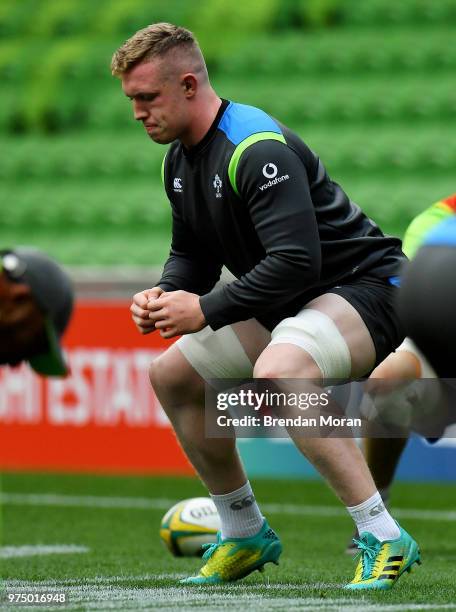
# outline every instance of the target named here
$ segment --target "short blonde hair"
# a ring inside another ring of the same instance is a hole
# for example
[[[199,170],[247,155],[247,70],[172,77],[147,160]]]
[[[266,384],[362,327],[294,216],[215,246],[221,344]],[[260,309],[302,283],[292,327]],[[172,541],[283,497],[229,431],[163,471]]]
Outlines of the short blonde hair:
[[[114,53],[111,63],[111,71],[114,76],[120,76],[129,70],[138,63],[156,58],[165,56],[169,51],[177,49],[189,51],[191,55],[195,56],[201,61],[205,71],[205,63],[199,46],[192,32],[184,28],[168,23],[156,23],[148,26],[138,31],[131,37]]]

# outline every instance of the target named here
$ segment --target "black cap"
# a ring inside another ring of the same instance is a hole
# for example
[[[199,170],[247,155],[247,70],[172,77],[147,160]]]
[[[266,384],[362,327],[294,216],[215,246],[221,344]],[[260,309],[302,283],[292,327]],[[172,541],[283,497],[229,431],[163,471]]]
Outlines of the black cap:
[[[2,251],[3,267],[6,273],[29,286],[35,299],[45,316],[45,323],[48,345],[45,352],[35,355],[29,359],[30,364],[35,371],[41,374],[48,375],[63,376],[69,373],[69,369],[64,358],[60,344],[60,338],[66,328],[71,317],[73,306],[73,288],[70,278],[56,262],[39,250],[28,247],[16,247],[12,249]]]

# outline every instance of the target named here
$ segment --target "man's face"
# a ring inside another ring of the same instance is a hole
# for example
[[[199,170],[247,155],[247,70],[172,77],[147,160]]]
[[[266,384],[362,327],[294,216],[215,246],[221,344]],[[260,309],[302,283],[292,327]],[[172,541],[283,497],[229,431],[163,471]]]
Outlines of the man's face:
[[[0,272],[0,364],[16,365],[45,349],[46,339],[44,328],[44,316],[31,293],[28,286],[11,280]]]
[[[159,144],[167,144],[177,139],[181,139],[188,128],[187,105],[184,86],[178,74],[169,72],[165,75],[162,60],[158,59],[141,63],[135,66],[122,76],[122,87],[125,94],[132,100],[135,119],[142,122],[150,138]]]

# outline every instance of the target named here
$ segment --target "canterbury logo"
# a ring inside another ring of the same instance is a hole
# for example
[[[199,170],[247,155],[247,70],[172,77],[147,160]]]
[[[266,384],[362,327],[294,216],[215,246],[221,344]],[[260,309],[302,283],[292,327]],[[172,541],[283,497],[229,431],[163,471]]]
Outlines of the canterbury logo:
[[[233,502],[230,506],[231,509],[235,511],[240,510],[244,508],[250,507],[255,501],[255,497],[252,493],[251,495],[247,496],[241,500]]]
[[[385,509],[385,507],[383,503],[379,503],[378,505],[371,509],[371,510],[369,513],[369,515],[373,517],[378,515],[384,511]]]

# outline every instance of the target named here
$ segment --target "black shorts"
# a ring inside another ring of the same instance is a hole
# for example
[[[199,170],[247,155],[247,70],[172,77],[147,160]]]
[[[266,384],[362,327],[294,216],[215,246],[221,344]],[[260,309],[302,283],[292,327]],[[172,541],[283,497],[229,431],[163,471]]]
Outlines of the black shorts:
[[[403,328],[396,310],[396,305],[398,289],[396,282],[397,277],[382,278],[366,274],[356,279],[352,279],[347,282],[325,290],[324,293],[335,293],[343,297],[357,310],[370,332],[376,351],[376,366],[380,363],[401,344],[405,336]]]

